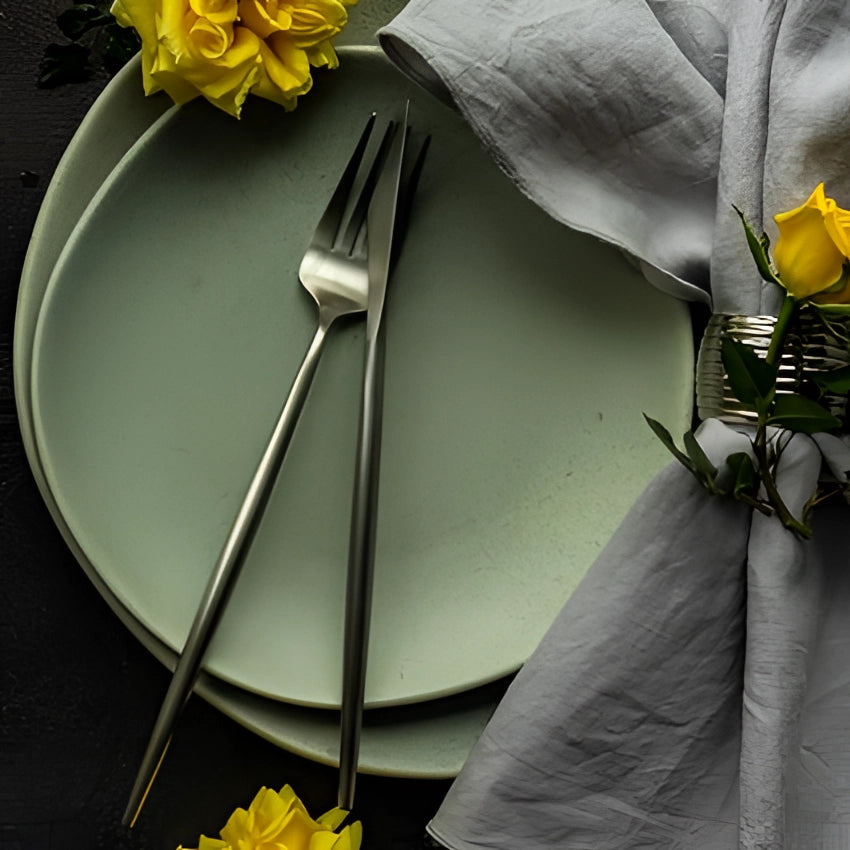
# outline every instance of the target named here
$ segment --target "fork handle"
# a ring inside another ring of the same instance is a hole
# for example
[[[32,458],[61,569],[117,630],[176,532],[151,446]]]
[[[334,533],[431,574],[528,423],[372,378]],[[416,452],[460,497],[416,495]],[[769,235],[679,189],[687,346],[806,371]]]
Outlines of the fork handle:
[[[318,328],[306,352],[263,454],[204,591],[188,636],[178,660],[154,727],[130,796],[122,823],[132,825],[138,816],[164,756],[175,724],[199,674],[201,663],[225,604],[261,520],[305,402],[322,352],[325,338],[333,319],[320,311]]]

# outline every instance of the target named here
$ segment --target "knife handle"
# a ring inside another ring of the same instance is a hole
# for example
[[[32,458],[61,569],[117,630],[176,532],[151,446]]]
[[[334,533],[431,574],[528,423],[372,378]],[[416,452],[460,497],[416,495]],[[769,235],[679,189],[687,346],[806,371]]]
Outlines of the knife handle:
[[[382,419],[385,349],[385,338],[382,324],[374,337],[367,339],[350,535],[346,596],[343,659],[343,687],[340,728],[340,765],[338,803],[340,808],[351,810],[353,804],[365,690],[376,536]]]

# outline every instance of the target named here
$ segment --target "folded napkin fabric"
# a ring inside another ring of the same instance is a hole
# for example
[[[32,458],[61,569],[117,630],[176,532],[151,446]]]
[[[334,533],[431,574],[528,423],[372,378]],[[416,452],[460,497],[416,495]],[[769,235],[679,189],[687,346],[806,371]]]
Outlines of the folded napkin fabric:
[[[850,5],[840,0],[412,0],[378,36],[386,53],[399,67],[435,94],[454,103],[517,186],[561,222],[622,247],[643,261],[651,281],[691,299],[710,285],[716,311],[758,313],[765,292],[754,275],[741,287],[740,273],[752,269],[731,204],[741,207],[756,227],[773,212],[797,206],[822,179],[834,197],[850,196],[850,87],[847,83],[847,57],[850,53]],[[767,307],[775,305],[775,293],[766,290]]]
[[[384,49],[409,75],[456,104],[504,169],[526,194],[559,220],[618,245],[656,267],[698,285],[707,286],[723,108],[722,91],[726,35],[711,14],[705,11],[699,29],[689,32],[688,49],[698,64],[688,60],[643,0],[620,2],[562,2],[558,0],[471,0],[414,1],[379,35]]]
[[[434,838],[451,850],[510,850],[673,848],[684,850],[842,850],[850,845],[850,633],[846,613],[850,608],[850,577],[845,540],[846,506],[838,502],[823,512],[816,541],[802,542],[771,518],[751,515],[742,504],[710,496],[684,469],[673,464],[660,473],[627,516],[508,691],[428,829]],[[789,506],[798,511],[814,489],[821,466],[820,453],[809,437],[798,437],[788,446],[779,485]],[[732,452],[749,450],[748,435],[709,419],[698,429],[699,442],[717,466]]]
[[[742,582],[750,515],[740,504],[712,499],[683,468],[671,466],[659,475],[629,514],[510,688],[430,827],[433,836],[455,850],[573,848],[577,850],[678,846],[670,842],[727,836],[735,829],[737,740],[740,723],[740,690],[743,673],[740,645],[746,612]],[[746,438],[721,426],[702,444],[713,458],[746,449]]]
[[[848,507],[840,501],[819,506],[813,541],[801,542],[774,520],[702,493],[684,470],[672,466],[649,486],[518,676],[428,829],[451,850],[494,848],[690,848],[714,850],[847,850],[850,846],[850,548],[847,544]],[[558,221],[611,242],[637,257],[651,282],[686,299],[710,296],[714,311],[752,315],[775,313],[782,293],[755,273],[734,206],[774,237],[772,214],[801,204],[821,180],[845,207],[850,201],[850,4],[841,0],[412,0],[378,36],[388,56],[413,78],[458,108],[511,180]],[[818,444],[802,436],[786,451],[781,472],[783,495],[798,511],[812,493],[822,464]],[[710,420],[699,431],[706,451],[719,462],[744,435]]]

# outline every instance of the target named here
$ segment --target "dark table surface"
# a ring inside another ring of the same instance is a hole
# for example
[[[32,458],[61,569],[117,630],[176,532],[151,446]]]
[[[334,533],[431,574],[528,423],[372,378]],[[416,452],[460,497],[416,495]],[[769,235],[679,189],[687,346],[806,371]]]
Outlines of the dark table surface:
[[[84,114],[108,81],[104,72],[88,82],[49,89],[38,88],[39,63],[48,43],[62,40],[56,26],[56,14],[68,5],[64,0],[0,0],[0,161],[2,165],[2,210],[0,314],[0,549],[2,609],[0,620],[0,850],[167,848],[196,845],[200,832],[214,837],[236,805],[247,805],[261,786],[292,785],[315,816],[334,804],[336,771],[286,752],[254,735],[195,696],[189,701],[165,764],[136,827],[130,831],[119,823],[146,740],[168,681],[168,673],[126,629],[96,591],[63,542],[42,501],[26,460],[17,420],[12,373],[13,328],[20,275],[33,225],[55,167]],[[448,788],[448,781],[419,781],[363,776],[358,781],[358,802],[353,816],[364,823],[364,848],[395,850],[422,847],[424,828]]]

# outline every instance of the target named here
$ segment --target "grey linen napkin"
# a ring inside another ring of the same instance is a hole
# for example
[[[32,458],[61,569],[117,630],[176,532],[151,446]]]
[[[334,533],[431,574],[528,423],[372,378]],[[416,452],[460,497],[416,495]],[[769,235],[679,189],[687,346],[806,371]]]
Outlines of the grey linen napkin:
[[[802,543],[773,520],[705,495],[683,470],[671,465],[648,487],[511,687],[430,826],[431,835],[453,850],[489,848],[776,848],[846,850],[850,845],[850,559],[844,535],[849,510],[842,503],[820,507],[813,541]],[[771,233],[771,214],[801,204],[820,180],[843,207],[850,206],[850,5],[834,0],[413,0],[379,36],[386,53],[409,74],[458,108],[518,187],[561,222],[611,242],[638,257],[653,284],[694,299],[710,291],[715,311],[753,314],[774,312],[782,296],[755,275],[732,203]],[[799,437],[785,455],[781,485],[787,501],[799,509],[813,491],[822,457],[812,439]],[[745,436],[710,420],[698,432],[705,449],[720,462]]]

